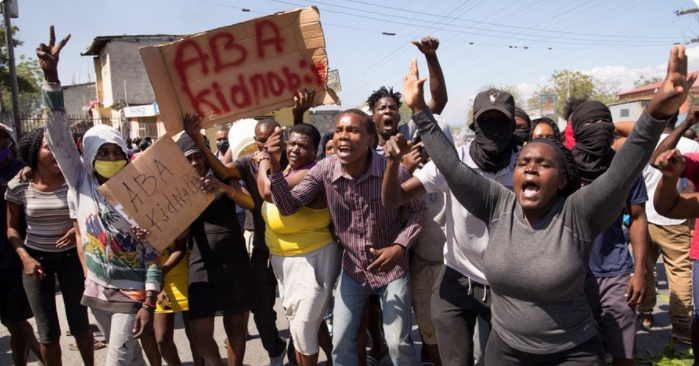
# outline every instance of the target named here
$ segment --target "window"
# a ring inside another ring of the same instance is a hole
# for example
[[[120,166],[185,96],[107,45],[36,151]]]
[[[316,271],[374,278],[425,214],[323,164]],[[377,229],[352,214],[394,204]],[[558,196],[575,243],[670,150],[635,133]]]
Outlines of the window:
[[[628,108],[626,109],[621,109],[620,112],[620,117],[629,117],[630,113],[629,114],[629,110]]]

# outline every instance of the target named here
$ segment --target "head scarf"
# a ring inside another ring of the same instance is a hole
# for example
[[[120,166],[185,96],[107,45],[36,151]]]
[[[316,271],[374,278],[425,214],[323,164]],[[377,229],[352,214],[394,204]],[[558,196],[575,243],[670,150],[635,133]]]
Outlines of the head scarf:
[[[572,126],[576,144],[571,151],[580,170],[581,178],[585,183],[589,183],[598,177],[608,169],[614,156],[614,151],[611,147],[613,140],[613,125],[611,113],[607,107],[602,103],[598,101],[586,101],[578,106],[575,110],[572,116]]]
[[[125,140],[119,131],[110,126],[104,125],[97,125],[88,130],[83,137],[83,142],[82,146],[83,152],[83,164],[85,165],[87,173],[94,176],[93,168],[95,159],[98,151],[101,146],[108,143],[114,144],[120,147],[126,157],[128,149]]]
[[[492,121],[482,122],[476,121],[472,126],[475,132],[476,137],[470,145],[470,154],[475,163],[483,170],[489,172],[494,173],[507,167],[511,160],[511,154],[515,147],[515,143],[513,138],[514,126],[514,119],[506,120],[504,116],[505,121]]]
[[[531,130],[531,125],[532,123],[530,118],[526,112],[522,109],[518,107],[515,107],[515,114],[514,112],[515,117],[519,117],[526,121],[527,127],[523,129],[516,129],[514,132],[514,137],[515,141],[518,146],[523,146],[526,141],[528,141]]]

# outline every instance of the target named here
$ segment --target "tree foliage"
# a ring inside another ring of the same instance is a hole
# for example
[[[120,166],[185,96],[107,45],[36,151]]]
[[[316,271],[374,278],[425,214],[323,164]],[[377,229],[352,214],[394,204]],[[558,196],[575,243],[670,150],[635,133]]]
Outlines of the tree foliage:
[[[657,76],[646,78],[645,76],[641,75],[639,79],[634,82],[634,88],[637,88],[651,84],[662,81],[663,80],[661,77]]]
[[[550,93],[556,95],[556,117],[562,110],[568,97],[583,98],[587,98],[593,100],[597,100],[606,104],[609,104],[615,101],[616,95],[619,91],[619,82],[605,82],[583,73],[579,71],[567,70],[556,71],[552,74],[548,83],[537,90],[528,101],[528,106],[530,110],[537,110],[541,108],[540,101],[540,95]]]
[[[36,60],[29,59],[22,55],[15,59],[16,72],[18,84],[20,105],[20,112],[23,114],[31,114],[36,113],[40,110],[41,104],[41,92],[42,73]],[[8,110],[12,110],[12,99],[9,66],[9,56],[6,42],[5,41],[5,31],[4,24],[0,21],[0,91],[1,95],[0,102],[0,108]],[[13,44],[15,48],[23,43],[13,37]],[[14,25],[12,29],[14,35],[19,29]]]

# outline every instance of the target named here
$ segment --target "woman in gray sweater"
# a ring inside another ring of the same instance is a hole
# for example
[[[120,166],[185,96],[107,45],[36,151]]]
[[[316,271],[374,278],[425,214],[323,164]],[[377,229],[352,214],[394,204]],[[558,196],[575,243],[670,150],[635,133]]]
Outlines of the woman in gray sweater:
[[[622,149],[616,155],[609,170],[589,185],[578,190],[569,178],[575,176],[574,165],[567,150],[558,144],[545,140],[535,140],[525,146],[517,158],[513,181],[514,192],[475,173],[460,161],[456,151],[441,131],[424,101],[423,92],[424,79],[419,78],[415,59],[404,82],[404,102],[409,106],[429,154],[446,179],[454,195],[464,207],[487,224],[490,237],[485,256],[485,274],[492,287],[493,298],[492,331],[486,350],[486,365],[548,364],[602,364],[602,349],[595,323],[585,299],[583,288],[591,247],[596,236],[613,222],[621,211],[632,184],[647,164],[667,120],[676,112],[687,97],[690,84],[687,80],[687,62],[683,45],[672,48],[666,79],[647,107]],[[390,140],[387,155],[396,160],[407,148],[406,140],[401,136]]]

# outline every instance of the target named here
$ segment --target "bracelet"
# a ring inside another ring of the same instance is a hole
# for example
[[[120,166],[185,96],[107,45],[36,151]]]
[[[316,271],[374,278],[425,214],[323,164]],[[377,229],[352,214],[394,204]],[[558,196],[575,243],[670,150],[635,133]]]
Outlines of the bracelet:
[[[147,311],[154,312],[156,308],[157,307],[153,304],[147,303],[148,302],[143,302],[142,307],[142,309],[146,309]]]

